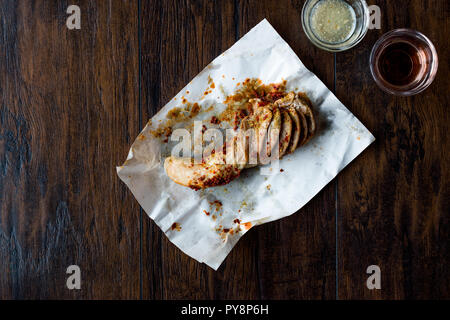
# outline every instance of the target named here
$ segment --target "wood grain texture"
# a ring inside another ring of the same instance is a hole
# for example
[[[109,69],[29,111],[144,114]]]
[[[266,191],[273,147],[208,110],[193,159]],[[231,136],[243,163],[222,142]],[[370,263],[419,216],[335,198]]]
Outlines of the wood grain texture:
[[[298,214],[293,217],[258,227],[242,238],[216,273],[212,270],[188,257],[171,244],[153,222],[144,216],[143,243],[143,286],[144,298],[171,299],[193,298],[198,299],[286,299],[335,298],[335,226],[334,222],[335,206],[335,187],[331,183],[326,189]],[[333,55],[313,48],[306,39],[300,28],[300,14],[302,2],[287,2],[281,7],[278,1],[201,2],[197,1],[164,1],[156,5],[143,2],[141,19],[142,29],[141,71],[143,112],[142,125],[154,114],[188,82],[210,62],[263,19],[267,18],[292,46],[312,71],[317,73],[331,88],[334,84]],[[287,19],[298,25],[300,29],[293,29],[285,23]],[[321,64],[313,64],[312,56],[321,59]]]
[[[82,16],[82,30],[68,30],[65,25],[69,1],[22,1],[3,0],[0,7],[0,299],[140,299],[405,299],[450,298],[449,245],[450,232],[449,139],[448,55],[449,3],[441,0],[375,1],[382,9],[382,30],[371,30],[361,44],[346,52],[333,55],[316,48],[307,39],[301,27],[302,0],[264,0],[202,1],[198,0],[132,1],[77,0]],[[374,134],[378,140],[302,209],[290,217],[254,228],[241,239],[217,272],[185,255],[172,244],[142,209],[115,173],[115,167],[124,160],[131,144],[148,120],[209,63],[264,18],[269,21],[303,61],[330,89],[336,88],[336,95]],[[377,88],[370,75],[368,60],[371,47],[383,33],[398,27],[411,27],[423,32],[435,43],[440,59],[438,75],[431,87],[418,96],[403,99],[387,95]],[[66,290],[66,268],[72,264],[80,265],[82,272],[82,291]],[[365,285],[367,265],[378,264],[382,271],[382,290],[368,290]]]
[[[235,27],[236,23],[235,18],[236,10],[234,2],[166,1],[156,4],[142,2],[142,84],[143,124],[218,55],[232,45],[236,41]],[[145,216],[143,234],[143,257],[144,273],[143,277],[144,299],[201,299],[229,297],[242,298],[258,298],[257,288],[256,266],[254,262],[255,242],[249,245],[238,245],[233,251],[241,257],[238,268],[235,262],[231,267],[224,266],[223,274],[218,274],[208,267],[188,257],[173,245],[152,221]],[[240,281],[244,286],[230,285],[230,278],[234,278],[231,283],[236,284]],[[159,16],[158,20],[148,19],[147,16]],[[231,260],[237,262],[235,258],[230,257]]]
[[[449,219],[450,179],[448,124],[450,119],[448,115],[449,95],[448,65],[449,49],[448,35],[449,25],[449,1],[423,1],[415,0],[402,2],[392,1],[376,1],[382,12],[382,29],[370,31],[359,47],[337,56],[337,94],[356,116],[373,132],[377,141],[338,177],[339,192],[339,274],[339,299],[448,299],[450,294],[449,249],[450,228]],[[371,77],[369,69],[369,54],[374,43],[385,32],[401,26],[419,30],[429,37],[436,46],[440,59],[438,74],[433,84],[423,93],[413,97],[405,98],[391,96],[378,89]],[[381,290],[368,290],[365,284],[367,267],[373,264],[381,267]]]
[[[28,299],[69,298],[139,298],[139,290],[139,208],[115,173],[115,168],[126,156],[129,145],[139,131],[137,102],[138,94],[138,70],[137,7],[135,2],[97,1],[76,1],[81,9],[81,30],[68,30],[66,25],[68,1],[8,1],[1,2],[0,102],[0,298]],[[66,268],[73,263],[81,267],[82,289],[70,291],[66,287]]]
[[[336,295],[335,283],[335,183],[330,183],[326,188],[297,213],[287,218],[257,227],[252,231],[257,238],[257,261],[260,290],[260,298],[265,299],[334,299]],[[312,46],[301,29],[301,11],[304,1],[244,1],[240,2],[240,20],[239,29],[241,37],[265,17],[293,49],[308,69],[315,73],[332,90],[334,85],[334,56]]]

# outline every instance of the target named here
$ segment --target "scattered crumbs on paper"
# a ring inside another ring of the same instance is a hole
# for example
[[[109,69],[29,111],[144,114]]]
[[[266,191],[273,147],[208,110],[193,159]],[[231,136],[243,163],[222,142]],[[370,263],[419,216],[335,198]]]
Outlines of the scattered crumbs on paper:
[[[223,205],[221,201],[217,200],[216,200],[212,202],[208,202],[210,203],[211,207],[215,207],[215,211],[219,211],[221,210]]]
[[[266,187],[269,192],[271,190],[271,186],[269,183]]]
[[[175,222],[174,222],[171,227],[171,230],[181,231],[181,225],[179,223]]]
[[[142,141],[146,139],[145,135],[144,134],[140,134],[138,137],[138,140]]]
[[[208,216],[210,215],[210,212],[209,212],[205,210],[202,211]]]
[[[244,226],[245,229],[248,230],[252,227],[252,223],[251,222],[247,222],[240,225]]]
[[[359,136],[355,139],[360,140],[362,138]]]
[[[283,170],[281,167],[280,172],[284,172],[284,168]]]

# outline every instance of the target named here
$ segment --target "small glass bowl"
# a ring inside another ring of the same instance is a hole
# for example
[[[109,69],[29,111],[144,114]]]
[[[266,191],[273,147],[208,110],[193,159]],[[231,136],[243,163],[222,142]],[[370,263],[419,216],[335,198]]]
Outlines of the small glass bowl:
[[[436,75],[438,67],[438,56],[435,48],[432,42],[424,35],[417,31],[409,29],[395,29],[383,35],[375,44],[371,52],[370,59],[370,68],[372,76],[379,87],[386,92],[392,94],[400,96],[409,96],[417,94],[423,91],[431,85]],[[419,76],[410,83],[402,86],[395,85],[386,80],[379,69],[379,60],[385,48],[392,44],[401,42],[405,42],[411,45],[419,51],[420,62],[422,69]]]
[[[305,33],[311,42],[316,46],[324,50],[332,52],[338,52],[350,49],[359,43],[364,37],[368,31],[370,15],[369,9],[365,0],[343,0],[351,6],[355,13],[356,22],[355,23],[355,27],[352,35],[342,42],[334,43],[326,42],[317,37],[311,26],[311,13],[314,8],[321,0],[307,0],[304,5],[302,11],[302,25]]]

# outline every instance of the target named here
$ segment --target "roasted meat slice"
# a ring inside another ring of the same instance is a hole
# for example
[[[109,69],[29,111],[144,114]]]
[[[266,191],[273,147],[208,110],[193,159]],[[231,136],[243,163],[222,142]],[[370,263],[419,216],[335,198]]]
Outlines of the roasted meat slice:
[[[303,145],[309,141],[315,133],[316,129],[316,126],[314,116],[309,104],[305,99],[298,97],[293,101],[293,104],[296,109],[300,114],[300,116],[304,118],[304,123],[306,123],[306,127],[307,129],[305,133],[304,137],[300,143],[300,146]]]
[[[272,110],[272,120],[269,126],[267,136],[268,141],[267,142],[267,146],[266,151],[268,156],[270,157],[274,151],[279,152],[279,140],[281,129],[281,122],[282,118],[280,109],[278,107],[274,107],[270,106]]]
[[[263,163],[261,162],[266,160],[261,158],[261,155],[265,153],[263,151],[267,144],[269,139],[267,133],[273,116],[272,112],[269,108],[265,107],[259,107],[255,112],[251,120],[255,123],[252,127],[256,130],[257,141],[258,163]]]
[[[171,156],[165,159],[164,166],[167,174],[172,180],[178,184],[189,187],[193,189],[202,189],[214,186],[225,185],[240,175],[241,170],[236,164],[226,164],[208,163],[194,164],[190,158],[179,158]]]
[[[292,131],[292,135],[288,148],[287,152],[290,153],[294,152],[298,145],[303,131],[304,129],[303,124],[300,117],[298,112],[297,111],[294,107],[288,107],[287,110],[292,121],[293,127]]]
[[[289,112],[284,109],[281,110],[282,119],[282,123],[280,135],[279,154],[279,158],[283,157],[287,150],[290,142],[293,129],[293,125]]]

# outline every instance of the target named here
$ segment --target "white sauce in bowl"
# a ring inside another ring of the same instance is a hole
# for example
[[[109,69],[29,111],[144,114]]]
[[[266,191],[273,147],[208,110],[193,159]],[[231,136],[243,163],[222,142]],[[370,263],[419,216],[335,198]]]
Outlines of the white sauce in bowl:
[[[353,8],[346,2],[342,0],[320,0],[314,7],[311,12],[311,28],[315,35],[322,41],[330,43],[340,43],[346,41],[354,32],[356,24],[356,17]]]

